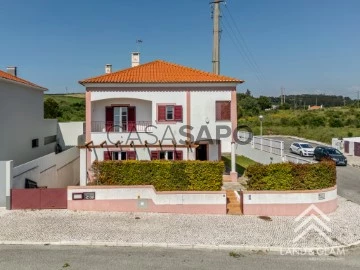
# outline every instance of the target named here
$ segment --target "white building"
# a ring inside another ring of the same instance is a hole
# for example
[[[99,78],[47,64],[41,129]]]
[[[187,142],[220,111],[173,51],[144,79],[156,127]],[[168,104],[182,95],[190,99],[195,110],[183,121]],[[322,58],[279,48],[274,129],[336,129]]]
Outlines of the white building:
[[[234,139],[232,135],[237,126],[236,86],[244,81],[224,76],[210,73],[159,60],[139,65],[139,53],[132,53],[132,67],[124,70],[113,72],[110,64],[105,66],[105,74],[80,81],[86,88],[86,140],[88,148],[81,149],[81,184],[85,186],[92,176],[89,172],[92,162],[110,159],[136,159],[141,160],[160,159],[177,160],[181,159],[192,160],[219,160],[222,152],[232,152],[233,156],[232,177],[237,180],[237,175],[235,171],[235,158]]]
[[[13,160],[15,166],[29,161],[45,155],[55,151],[57,132],[57,120],[50,119],[45,121],[44,116],[44,110],[43,99],[44,93],[47,89],[30,82],[17,77],[17,71],[16,67],[12,67],[6,72],[0,70],[0,122],[1,126],[0,139],[0,160]]]

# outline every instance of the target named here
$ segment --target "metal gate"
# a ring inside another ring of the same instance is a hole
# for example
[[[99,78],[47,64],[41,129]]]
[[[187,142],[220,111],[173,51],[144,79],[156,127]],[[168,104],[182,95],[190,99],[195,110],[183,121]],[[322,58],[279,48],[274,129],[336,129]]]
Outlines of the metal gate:
[[[67,209],[67,188],[30,188],[28,189],[11,189],[11,209]]]

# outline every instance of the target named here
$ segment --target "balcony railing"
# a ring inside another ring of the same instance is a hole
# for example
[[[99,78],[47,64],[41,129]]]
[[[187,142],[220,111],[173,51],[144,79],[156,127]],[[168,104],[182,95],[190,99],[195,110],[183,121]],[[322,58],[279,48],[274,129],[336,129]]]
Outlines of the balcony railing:
[[[113,122],[99,121],[92,121],[91,124],[91,131],[94,132],[136,132],[152,132],[152,123],[149,121],[140,121],[132,122],[134,121],[129,121],[126,123],[122,124],[118,124]]]

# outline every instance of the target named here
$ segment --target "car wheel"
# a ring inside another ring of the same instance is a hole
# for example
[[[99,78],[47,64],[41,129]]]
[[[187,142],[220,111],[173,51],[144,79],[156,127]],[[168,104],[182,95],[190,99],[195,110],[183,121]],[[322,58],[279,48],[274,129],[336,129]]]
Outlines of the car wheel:
[[[300,151],[300,156],[303,157],[303,153],[304,152]]]
[[[289,149],[290,153],[294,153],[293,152],[292,148]]]
[[[314,162],[315,161],[317,160],[315,154],[313,157]]]

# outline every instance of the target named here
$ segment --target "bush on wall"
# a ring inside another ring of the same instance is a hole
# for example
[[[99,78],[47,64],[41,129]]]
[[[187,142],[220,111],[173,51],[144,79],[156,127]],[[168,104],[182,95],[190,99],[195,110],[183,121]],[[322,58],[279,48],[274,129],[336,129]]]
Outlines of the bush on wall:
[[[126,161],[96,161],[92,164],[95,175],[95,184],[100,185],[153,185],[157,191],[217,191],[221,190],[222,182],[222,177],[224,170],[224,163],[216,161],[161,161],[163,160],[143,161],[130,160]]]
[[[332,187],[336,184],[336,167],[334,162],[330,161],[324,161],[319,163],[313,164],[276,163],[278,164],[263,165],[261,164],[252,165],[247,168],[246,175],[249,179],[247,183],[248,185],[248,190],[309,190],[322,189]]]

